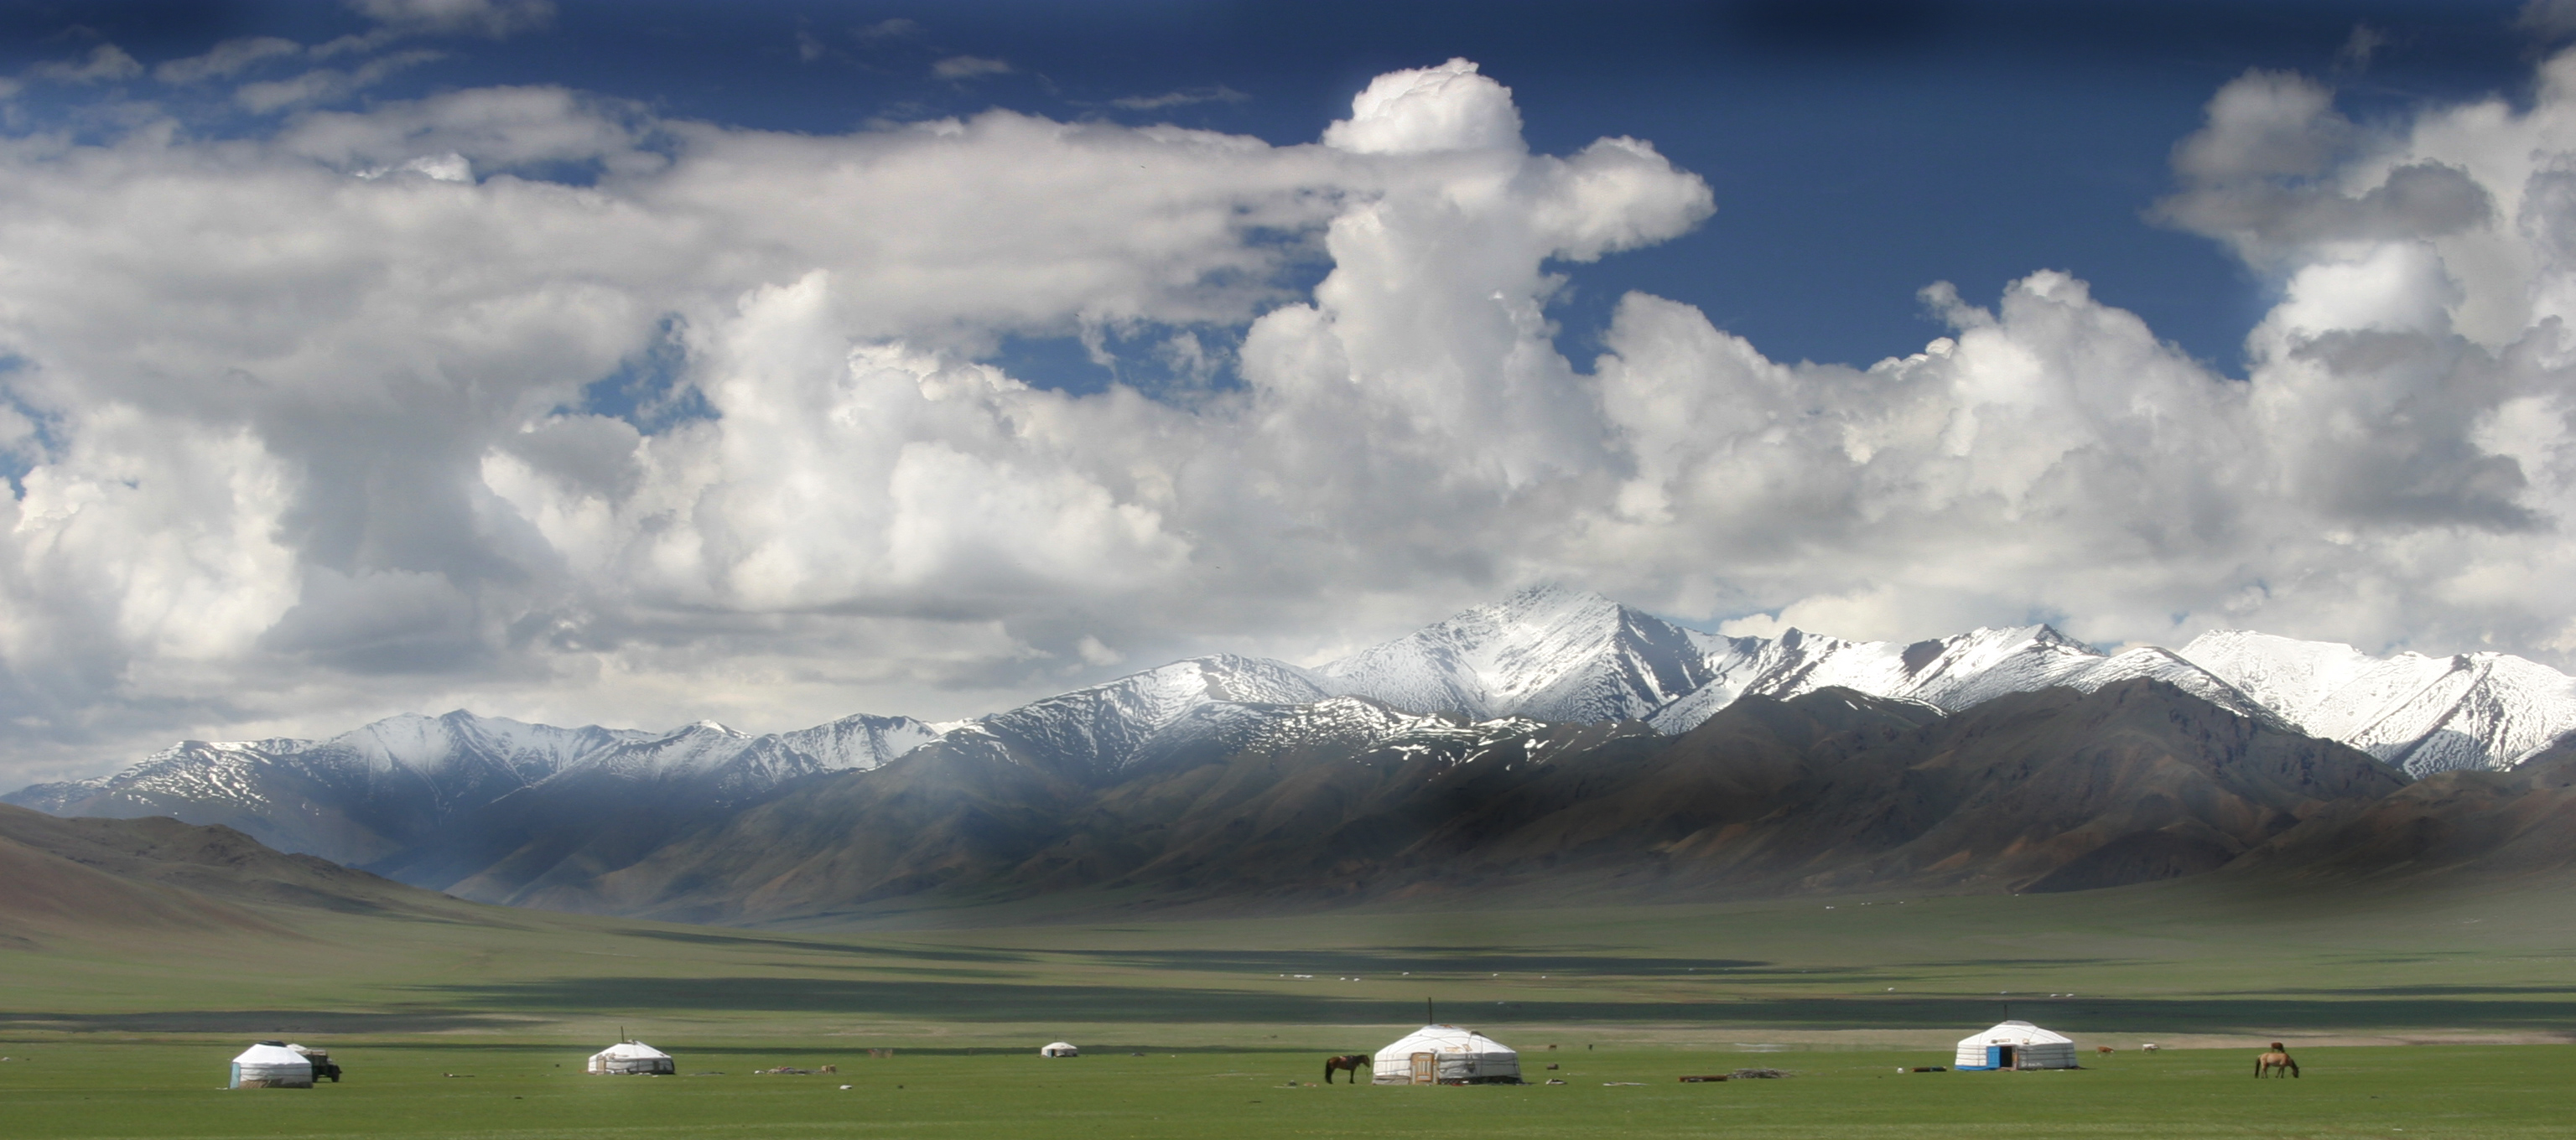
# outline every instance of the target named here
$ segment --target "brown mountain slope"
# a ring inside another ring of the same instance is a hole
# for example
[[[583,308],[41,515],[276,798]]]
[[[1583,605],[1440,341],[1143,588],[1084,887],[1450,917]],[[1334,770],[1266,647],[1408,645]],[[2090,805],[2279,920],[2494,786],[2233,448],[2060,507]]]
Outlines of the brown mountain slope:
[[[1745,699],[1678,739],[1620,725],[1522,726],[1481,734],[1461,727],[1356,747],[1328,740],[1236,746],[1162,758],[1101,789],[1061,781],[993,746],[934,746],[880,770],[821,778],[585,882],[559,882],[532,904],[697,921],[760,922],[905,906],[1087,892],[1128,905],[1312,905],[1505,889],[1643,898],[1707,897],[1882,886],[1953,890],[2063,890],[2162,879],[2217,868],[2336,806],[2371,804],[2404,786],[2405,778],[2358,751],[2239,718],[2169,686],[2139,679],[2086,694],[2057,690],[2006,697],[1948,717],[1919,705],[1830,690],[1789,700]]]
[[[282,932],[272,923],[244,909],[180,889],[125,879],[7,838],[0,838],[0,947],[31,948],[55,939],[90,933],[149,930],[184,934],[218,931]]]
[[[2565,873],[2576,866],[2576,743],[2564,741],[2509,771],[2443,771],[2374,802],[2340,804],[2282,833],[2228,869],[2231,874],[2278,876],[2294,880],[2405,883],[2474,876],[2516,877]]]
[[[182,901],[200,909],[210,905],[229,915],[245,904],[312,908],[361,913],[444,914],[461,906],[454,900],[311,856],[280,853],[229,827],[188,825],[165,817],[131,819],[63,818],[0,804],[0,841],[47,858],[27,865],[46,868],[45,881],[66,884],[76,881],[54,864],[67,864],[89,874],[76,880],[96,884],[98,875],[131,888],[115,896],[138,905],[143,897]],[[25,896],[30,909],[44,906],[37,893]],[[111,916],[119,906],[101,905],[95,913]]]

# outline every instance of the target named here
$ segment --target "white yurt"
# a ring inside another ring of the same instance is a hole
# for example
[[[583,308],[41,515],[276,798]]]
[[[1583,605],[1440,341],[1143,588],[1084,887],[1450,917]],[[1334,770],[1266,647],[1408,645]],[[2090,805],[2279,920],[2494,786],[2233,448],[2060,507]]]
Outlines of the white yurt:
[[[1039,1055],[1043,1057],[1079,1057],[1079,1051],[1076,1046],[1068,1042],[1058,1041],[1042,1047],[1039,1051]]]
[[[288,1048],[282,1041],[264,1041],[253,1045],[231,1060],[231,1088],[310,1088],[314,1085],[312,1065],[303,1055]]]
[[[1426,1026],[1378,1051],[1372,1063],[1372,1083],[1381,1085],[1434,1084],[1521,1083],[1517,1053],[1509,1047],[1464,1027],[1437,1024]]]
[[[1959,1041],[1955,1057],[1955,1068],[1971,1071],[1990,1070],[2070,1069],[2078,1067],[2072,1039],[2023,1021],[2011,1020]]]
[[[592,1075],[666,1075],[676,1073],[675,1062],[671,1056],[644,1043],[630,1040],[618,1043],[590,1056],[585,1070]]]

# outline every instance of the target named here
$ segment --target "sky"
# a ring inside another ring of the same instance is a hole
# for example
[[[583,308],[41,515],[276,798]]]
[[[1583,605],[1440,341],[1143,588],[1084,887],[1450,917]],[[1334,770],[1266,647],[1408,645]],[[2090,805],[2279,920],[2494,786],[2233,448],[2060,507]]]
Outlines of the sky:
[[[13,492],[0,542],[0,783],[100,773],[172,740],[330,734],[387,714],[455,709],[563,724],[795,728],[859,711],[961,718],[1200,652],[1239,651],[1313,664],[1539,581],[1578,587],[1722,633],[1904,640],[2041,620],[2106,649],[2238,628],[2437,655],[2490,649],[2576,667],[2575,414],[2576,0],[2494,3],[847,3],[512,0],[0,3],[0,468]]]

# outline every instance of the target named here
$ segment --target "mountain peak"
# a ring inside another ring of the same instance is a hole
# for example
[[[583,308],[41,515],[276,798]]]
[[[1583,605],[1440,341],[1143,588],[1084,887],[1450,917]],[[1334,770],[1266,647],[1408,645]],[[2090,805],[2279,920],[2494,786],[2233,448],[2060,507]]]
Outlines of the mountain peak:
[[[1315,671],[1338,691],[1369,696],[1392,706],[1422,712],[1453,712],[1478,718],[1512,715],[1575,721],[1638,719],[1707,679],[1699,635],[1593,593],[1543,583],[1522,589],[1499,603],[1469,608],[1412,634],[1333,661]]]

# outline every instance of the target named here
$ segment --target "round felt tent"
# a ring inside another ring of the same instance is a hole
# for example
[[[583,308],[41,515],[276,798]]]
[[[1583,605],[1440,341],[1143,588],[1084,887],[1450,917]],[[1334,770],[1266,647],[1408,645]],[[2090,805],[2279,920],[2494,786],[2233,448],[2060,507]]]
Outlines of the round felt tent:
[[[2013,1020],[2001,1023],[1982,1033],[1960,1040],[1955,1056],[1954,1067],[1966,1071],[2052,1069],[2070,1069],[2078,1067],[2073,1042],[2068,1038],[2024,1021]]]
[[[1039,1052],[1042,1057],[1075,1057],[1079,1056],[1078,1048],[1071,1043],[1059,1041],[1043,1046]]]
[[[586,1071],[593,1075],[666,1075],[676,1073],[675,1061],[667,1054],[639,1041],[623,1041],[592,1055],[588,1060]]]
[[[231,1060],[231,1088],[310,1088],[314,1085],[312,1064],[305,1057],[278,1041],[265,1041],[255,1044]]]
[[[1521,1083],[1520,1068],[1515,1050],[1467,1028],[1451,1025],[1428,1025],[1378,1051],[1372,1063],[1372,1084],[1442,1084]]]

